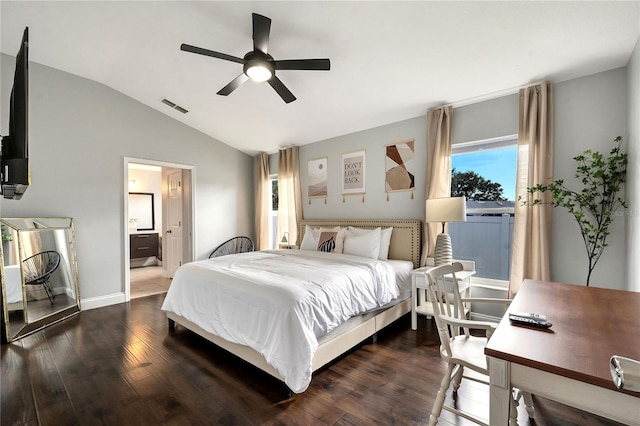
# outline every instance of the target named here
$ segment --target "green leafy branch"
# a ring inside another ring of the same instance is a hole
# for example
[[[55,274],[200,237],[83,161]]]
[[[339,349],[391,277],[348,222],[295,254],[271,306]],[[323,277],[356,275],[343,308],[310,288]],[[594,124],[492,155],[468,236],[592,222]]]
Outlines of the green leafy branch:
[[[598,151],[587,150],[574,158],[577,164],[575,176],[582,184],[583,188],[578,192],[564,186],[564,180],[553,180],[547,185],[538,184],[528,188],[526,198],[520,195],[519,200],[524,204],[536,205],[541,204],[550,204],[554,207],[564,207],[573,215],[579,226],[588,256],[589,266],[586,283],[588,287],[592,272],[601,256],[607,244],[606,240],[610,233],[609,227],[619,209],[628,207],[619,194],[622,185],[626,180],[627,154],[621,151],[622,137],[618,136],[614,140],[617,144],[606,157]],[[546,201],[533,197],[546,192],[551,193],[551,201]]]
[[[6,229],[5,225],[2,225],[0,228],[1,241],[4,242],[2,243],[12,241],[12,239],[11,234],[6,231]]]

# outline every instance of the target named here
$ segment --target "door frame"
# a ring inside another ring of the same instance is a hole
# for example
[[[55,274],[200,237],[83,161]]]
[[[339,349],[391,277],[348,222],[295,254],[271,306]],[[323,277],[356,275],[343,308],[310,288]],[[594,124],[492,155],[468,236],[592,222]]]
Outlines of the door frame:
[[[125,302],[129,302],[131,298],[130,287],[130,260],[128,206],[129,180],[129,174],[128,172],[130,163],[156,166],[164,168],[182,169],[190,171],[188,180],[190,189],[186,195],[183,191],[183,205],[189,205],[190,217],[189,224],[185,224],[185,228],[183,231],[183,238],[190,238],[191,251],[186,255],[192,257],[195,252],[196,242],[196,237],[193,231],[196,227],[195,220],[195,166],[176,163],[131,157],[124,157],[123,202],[123,225],[124,256],[123,260],[124,270],[124,288]],[[164,230],[159,230],[159,233],[164,236]],[[186,263],[194,259],[185,259]],[[163,227],[165,226],[163,219]]]

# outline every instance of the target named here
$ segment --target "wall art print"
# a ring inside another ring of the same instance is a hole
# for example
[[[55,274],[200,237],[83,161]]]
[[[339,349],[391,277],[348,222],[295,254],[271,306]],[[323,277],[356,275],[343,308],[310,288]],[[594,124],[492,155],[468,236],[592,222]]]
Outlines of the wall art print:
[[[308,160],[308,198],[327,198],[327,157],[323,158]]]
[[[410,191],[414,189],[415,179],[414,141],[414,140],[405,141],[391,144],[385,146],[385,192],[406,191]]]
[[[353,194],[361,194],[365,193],[365,150],[363,150],[342,154],[342,168],[343,172],[342,177],[342,192],[344,195]]]

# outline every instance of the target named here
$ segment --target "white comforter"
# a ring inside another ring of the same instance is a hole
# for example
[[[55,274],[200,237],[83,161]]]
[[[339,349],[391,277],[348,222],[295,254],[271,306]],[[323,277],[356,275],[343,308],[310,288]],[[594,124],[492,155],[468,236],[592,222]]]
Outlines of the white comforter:
[[[207,331],[235,343],[248,346],[259,352],[278,371],[292,391],[299,393],[308,387],[312,373],[312,360],[318,345],[317,338],[327,333],[350,317],[387,304],[399,295],[393,268],[383,261],[339,254],[292,250],[276,250],[245,253],[189,263],[179,268],[175,275],[162,307],[163,311],[173,312],[197,324]]]

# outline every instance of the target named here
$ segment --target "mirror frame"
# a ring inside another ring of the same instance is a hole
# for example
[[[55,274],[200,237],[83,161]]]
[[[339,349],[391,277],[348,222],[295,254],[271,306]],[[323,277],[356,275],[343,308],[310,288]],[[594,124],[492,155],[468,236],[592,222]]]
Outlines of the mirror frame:
[[[0,224],[10,228],[13,235],[17,236],[18,261],[20,266],[20,282],[22,293],[22,307],[23,325],[18,324],[19,330],[10,326],[7,298],[6,279],[4,257],[4,243],[0,248],[0,281],[2,293],[2,336],[3,342],[11,342],[22,338],[53,324],[80,313],[80,295],[76,251],[75,232],[72,218],[0,218]],[[70,299],[73,303],[52,311],[32,321],[29,320],[29,315],[23,265],[25,254],[23,250],[24,245],[22,241],[23,235],[27,233],[42,231],[55,231],[62,229],[65,233],[65,240],[68,258],[67,265],[71,280],[68,284],[73,287],[72,289],[75,293],[75,301]],[[33,223],[33,227],[21,227],[15,224],[20,222]],[[51,225],[41,226],[47,223]],[[60,225],[65,222],[65,226]]]
[[[135,220],[138,217],[143,217],[144,219],[139,226],[135,226],[137,231],[151,231],[155,230],[155,225],[154,194],[152,193],[136,192],[129,192],[129,196],[128,200],[129,206],[128,210],[130,223],[131,228],[131,220]],[[150,220],[150,227],[147,226]]]

